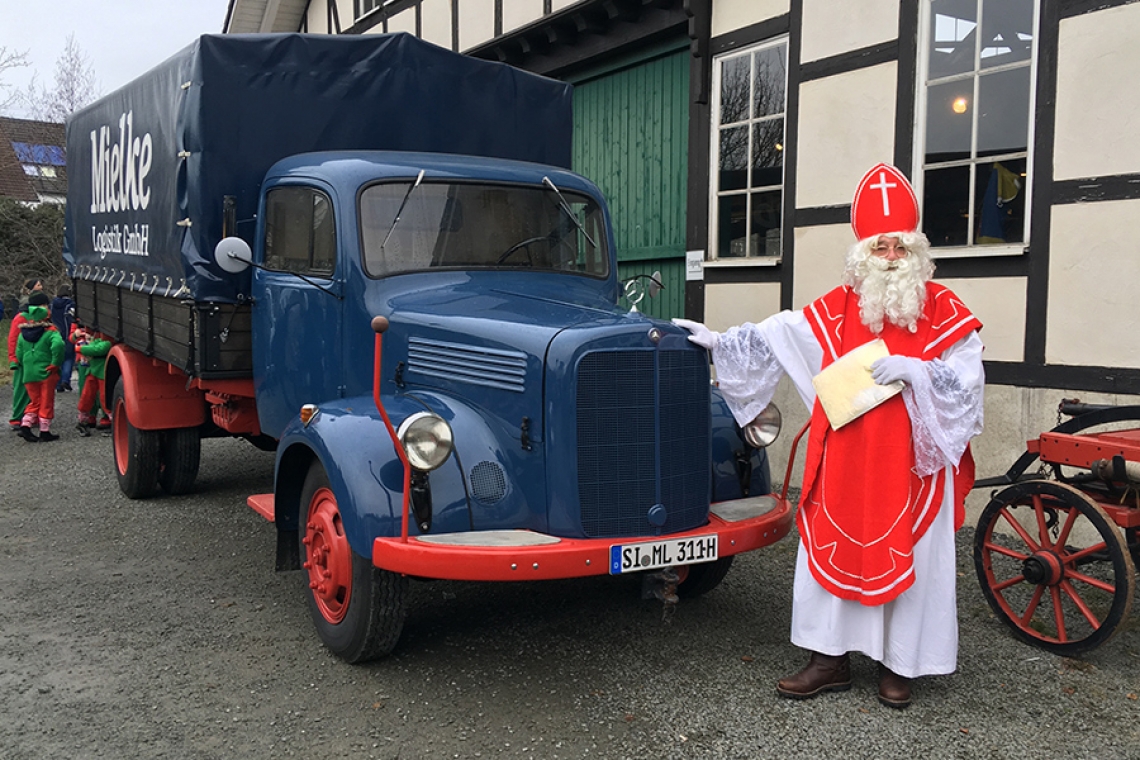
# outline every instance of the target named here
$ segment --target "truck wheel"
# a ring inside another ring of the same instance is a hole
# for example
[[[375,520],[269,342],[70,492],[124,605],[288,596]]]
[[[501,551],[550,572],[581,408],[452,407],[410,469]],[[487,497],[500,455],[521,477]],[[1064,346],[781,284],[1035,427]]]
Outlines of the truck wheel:
[[[158,482],[160,463],[160,436],[158,432],[139,430],[130,423],[126,412],[124,380],[120,378],[115,385],[112,403],[112,419],[113,453],[117,478],[121,491],[130,499],[148,498],[155,492]]]
[[[349,545],[336,499],[324,468],[315,462],[306,477],[300,501],[304,525],[299,532],[301,557],[306,574],[308,606],[321,640],[335,654],[350,663],[363,662],[389,654],[399,639],[407,613],[408,579],[400,575],[375,568],[369,559],[356,554]]]
[[[161,431],[160,440],[161,461],[158,482],[164,492],[173,495],[185,494],[191,491],[199,471],[200,461],[200,435],[197,428],[177,428]]]
[[[711,562],[685,566],[687,573],[678,585],[677,590],[678,595],[685,598],[694,598],[702,595],[716,588],[726,576],[732,565],[734,556],[727,556]]]

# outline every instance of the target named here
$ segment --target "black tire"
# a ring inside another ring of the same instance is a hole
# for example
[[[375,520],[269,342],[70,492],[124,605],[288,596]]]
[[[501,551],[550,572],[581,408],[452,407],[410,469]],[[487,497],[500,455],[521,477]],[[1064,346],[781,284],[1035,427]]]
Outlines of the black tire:
[[[1134,595],[1135,569],[1122,533],[1099,505],[1083,492],[1059,482],[1036,480],[1013,485],[994,496],[981,514],[975,535],[974,554],[975,566],[981,588],[992,610],[1020,640],[1062,656],[1077,656],[1108,641],[1128,615]]]
[[[160,435],[158,431],[146,431],[137,429],[131,424],[126,412],[124,379],[120,378],[116,383],[112,399],[112,425],[114,466],[120,489],[130,499],[146,498],[154,494],[157,488],[160,466]]]
[[[160,452],[161,461],[158,482],[163,491],[171,495],[188,494],[193,488],[200,466],[200,436],[198,428],[176,428],[161,431]]]
[[[305,573],[307,603],[319,636],[329,650],[349,663],[359,663],[388,655],[397,644],[407,615],[409,584],[407,577],[373,567],[371,560],[355,553],[348,544],[336,499],[323,466],[319,462],[313,464],[306,477],[300,500],[299,548]]]
[[[735,556],[727,556],[714,561],[687,566],[687,576],[678,584],[677,591],[679,597],[686,598],[696,598],[716,588],[726,576],[731,568]]]

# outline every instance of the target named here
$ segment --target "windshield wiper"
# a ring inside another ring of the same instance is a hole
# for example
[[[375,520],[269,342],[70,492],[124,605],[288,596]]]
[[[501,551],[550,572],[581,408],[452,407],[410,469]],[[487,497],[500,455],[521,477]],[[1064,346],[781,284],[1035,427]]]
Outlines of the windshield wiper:
[[[550,188],[557,196],[561,209],[582,233],[593,248],[598,248],[597,244],[573,212],[565,198],[557,187],[548,176],[544,176],[542,180],[543,184]]]
[[[416,179],[407,190],[392,222],[389,231],[380,246],[380,251],[383,251],[386,244],[389,240],[401,218],[401,215],[411,194],[421,183],[425,174],[425,170],[421,169]]]

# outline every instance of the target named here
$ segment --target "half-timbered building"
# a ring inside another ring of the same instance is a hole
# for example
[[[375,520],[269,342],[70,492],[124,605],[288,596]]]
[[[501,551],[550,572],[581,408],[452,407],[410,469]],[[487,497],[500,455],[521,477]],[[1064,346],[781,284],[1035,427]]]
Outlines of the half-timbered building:
[[[661,271],[667,290],[647,311],[663,317],[688,316],[718,329],[803,305],[839,282],[844,252],[854,239],[849,222],[851,194],[863,172],[878,161],[893,163],[912,179],[921,205],[923,229],[935,245],[939,279],[956,290],[983,321],[987,363],[987,430],[974,446],[980,475],[998,475],[1023,451],[1024,441],[1056,423],[1055,408],[1062,397],[1121,402],[1140,393],[1140,320],[1130,294],[1140,277],[1140,88],[1140,3],[1135,0],[463,0],[231,0],[224,28],[227,33],[280,32],[363,34],[406,32],[464,54],[502,62],[574,83],[574,168],[597,182],[612,203],[622,276]],[[792,433],[807,417],[790,390],[778,397]]]

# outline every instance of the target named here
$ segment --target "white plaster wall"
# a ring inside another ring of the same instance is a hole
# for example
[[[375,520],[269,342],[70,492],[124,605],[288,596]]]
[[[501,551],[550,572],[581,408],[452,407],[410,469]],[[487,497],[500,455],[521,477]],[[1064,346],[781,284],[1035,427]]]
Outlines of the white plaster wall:
[[[324,34],[329,32],[328,23],[328,0],[312,0],[309,5],[306,11],[306,25],[309,33],[319,34]]]
[[[981,336],[985,345],[984,359],[993,361],[1020,362],[1024,360],[1024,344],[1027,278],[1019,277],[981,278],[941,279],[937,281],[954,291],[983,325]]]
[[[710,329],[721,333],[728,328],[746,322],[756,323],[779,311],[780,297],[780,285],[776,283],[719,283],[705,286],[705,322]]]
[[[355,22],[355,12],[353,0],[335,0],[339,22],[342,31],[352,26]],[[335,27],[333,31],[335,34]]]
[[[556,12],[562,9],[570,6],[582,1],[583,0],[553,0],[552,5],[552,11]]]
[[[1140,236],[1140,199],[1054,206],[1052,212],[1047,329],[1046,362],[1054,364],[1140,368],[1140,311],[1137,307],[1135,283],[1140,283],[1140,257],[1136,253]]]
[[[793,287],[793,308],[801,308],[841,284],[846,254],[855,241],[853,232],[849,224],[797,228],[795,232],[795,257]],[[853,190],[857,180],[850,183]]]
[[[1057,81],[1054,175],[1058,180],[1140,172],[1140,77],[1140,4],[1135,3],[1064,19],[1060,24]]]
[[[796,204],[799,208],[849,204],[859,180],[869,168],[880,162],[892,162],[893,152],[897,64],[893,62],[804,83],[800,89],[799,139],[797,151],[797,191]]]
[[[504,33],[508,32],[533,22],[543,16],[543,0],[503,0],[503,29]]]
[[[790,12],[790,0],[713,0],[712,9],[711,33],[714,37]]]
[[[803,29],[801,55],[801,62],[813,61],[896,39],[898,35],[898,0],[859,0],[855,2],[837,3],[833,0],[803,0]]]
[[[451,0],[424,0],[421,5],[421,33],[423,39],[448,49],[452,48],[452,23]]]
[[[415,10],[414,7],[405,10],[393,16],[389,17],[388,24],[388,33],[407,32],[414,35],[416,30]],[[377,25],[377,27],[382,29],[383,25]]]
[[[457,0],[459,9],[459,47],[462,52],[490,40],[494,37],[494,0]]]

